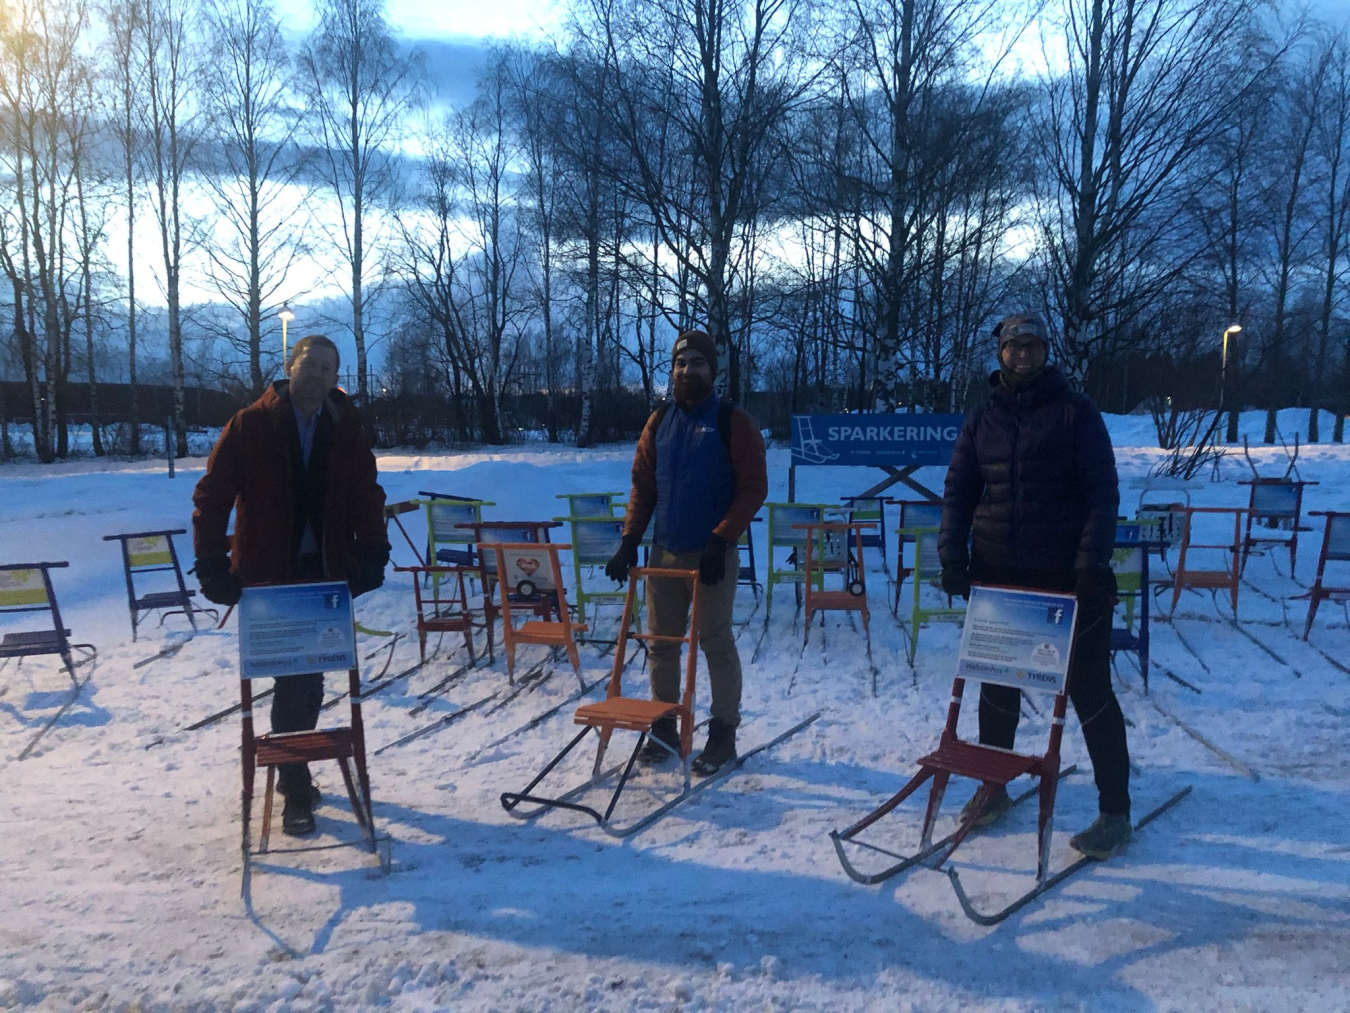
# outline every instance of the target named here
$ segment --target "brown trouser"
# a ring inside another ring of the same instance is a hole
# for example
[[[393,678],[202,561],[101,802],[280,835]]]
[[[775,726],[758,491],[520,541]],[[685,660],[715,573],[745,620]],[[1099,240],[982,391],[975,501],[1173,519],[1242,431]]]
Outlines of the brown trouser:
[[[727,550],[725,576],[716,585],[699,585],[699,640],[705,659],[711,691],[711,717],[733,727],[739,726],[742,673],[732,627],[732,617],[739,567],[739,551],[733,543]],[[649,629],[653,633],[670,636],[684,636],[687,632],[692,589],[684,580],[654,579],[647,581],[646,599]],[[682,644],[649,642],[650,677],[653,699],[676,704],[682,699],[683,675],[681,666]],[[659,546],[652,549],[648,565],[654,567],[698,570],[701,551],[673,553]]]

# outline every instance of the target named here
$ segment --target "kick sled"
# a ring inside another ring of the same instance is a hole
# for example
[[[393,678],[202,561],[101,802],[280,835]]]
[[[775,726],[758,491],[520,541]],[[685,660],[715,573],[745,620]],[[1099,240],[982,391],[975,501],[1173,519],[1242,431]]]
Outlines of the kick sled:
[[[588,815],[606,834],[618,838],[630,837],[739,768],[749,757],[773,747],[818,719],[818,713],[769,741],[746,752],[697,784],[692,784],[691,769],[700,612],[700,584],[697,570],[636,567],[629,569],[629,580],[606,699],[576,709],[573,722],[582,728],[521,792],[503,792],[500,797],[503,808],[514,817],[528,821],[558,808]],[[679,730],[678,751],[657,741],[680,762],[681,789],[675,796],[637,820],[621,827],[614,819],[615,810],[628,783],[640,752],[649,739],[654,723],[666,717],[676,718]],[[641,641],[686,644],[684,683],[680,702],[674,703],[623,696],[621,682],[628,639]],[[639,582],[646,580],[681,581],[690,586],[690,617],[687,637],[634,632],[632,621]],[[592,733],[599,740],[590,778],[562,794],[554,797],[535,793],[543,781]],[[606,769],[603,763],[614,731],[638,732],[637,743],[625,761]],[[603,810],[581,800],[617,775],[618,780]]]
[[[937,749],[919,760],[919,770],[899,792],[851,826],[829,834],[844,872],[854,881],[867,885],[881,883],[919,864],[939,871],[976,827],[997,790],[1024,774],[1038,779],[1040,784],[1012,798],[1014,806],[1034,796],[1039,798],[1036,885],[1000,911],[985,915],[974,908],[954,870],[946,870],[964,914],[981,925],[995,925],[1093,861],[1085,858],[1052,876],[1049,869],[1054,808],[1059,781],[1077,768],[1060,769],[1060,748],[1067,706],[1068,674],[1064,673],[1054,681],[1030,677],[1025,669],[1000,670],[1002,666],[965,661],[973,624],[985,620],[980,594],[987,589],[973,587],[963,636],[960,667],[953,683],[946,721]],[[968,670],[980,673],[981,680],[1029,691],[1052,692],[1054,700],[1047,749],[1039,756],[963,741],[956,734]],[[857,839],[861,833],[881,821],[927,782],[930,786],[918,851],[906,855]],[[938,841],[933,839],[941,803],[952,774],[970,778],[981,784],[955,830]],[[1033,597],[1044,600],[1048,622],[1068,621],[1068,643],[1072,643],[1076,612],[1074,596],[1036,592]],[[858,848],[896,860],[869,873],[855,865],[849,849]],[[1189,793],[1189,786],[1139,822],[1141,827]]]

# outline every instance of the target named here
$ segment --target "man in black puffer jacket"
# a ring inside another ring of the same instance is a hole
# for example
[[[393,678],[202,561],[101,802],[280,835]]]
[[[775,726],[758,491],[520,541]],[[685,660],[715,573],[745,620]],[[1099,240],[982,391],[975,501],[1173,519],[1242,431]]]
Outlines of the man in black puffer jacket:
[[[1128,749],[1123,715],[1110,684],[1109,642],[1116,587],[1110,566],[1119,502],[1118,482],[1111,442],[1100,413],[1087,397],[1070,389],[1060,370],[1048,363],[1046,326],[1036,314],[1015,314],[995,328],[1001,369],[991,376],[992,399],[969,412],[954,449],[946,479],[939,547],[944,591],[967,598],[972,581],[1077,594],[1079,609],[1068,691],[1083,730],[1098,789],[1100,815],[1090,828],[1072,838],[1072,847],[1095,858],[1108,858],[1131,838]],[[981,744],[1012,749],[1020,713],[1020,690],[985,683],[980,694],[979,731]],[[1005,791],[991,802],[980,822],[993,823],[1010,805]]]

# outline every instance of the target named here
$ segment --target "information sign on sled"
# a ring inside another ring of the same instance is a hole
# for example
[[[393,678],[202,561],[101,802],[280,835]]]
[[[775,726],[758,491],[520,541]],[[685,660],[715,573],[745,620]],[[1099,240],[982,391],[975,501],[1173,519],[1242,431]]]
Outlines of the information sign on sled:
[[[348,585],[343,581],[245,588],[238,607],[239,627],[240,673],[243,679],[277,677],[325,671],[350,670],[357,668],[353,607]]]
[[[862,414],[796,415],[791,418],[791,452],[793,465],[860,466],[946,466],[965,418],[959,414],[933,414],[868,413]]]
[[[970,595],[958,658],[958,675],[973,680],[1056,694],[1062,693],[1066,685],[1076,618],[1076,599],[1071,595],[982,586],[974,586]]]

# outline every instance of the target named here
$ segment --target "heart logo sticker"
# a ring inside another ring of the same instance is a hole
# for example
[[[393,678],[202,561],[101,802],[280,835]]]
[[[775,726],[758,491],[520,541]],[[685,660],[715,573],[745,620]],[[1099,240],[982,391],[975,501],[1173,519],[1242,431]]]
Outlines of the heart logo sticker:
[[[533,575],[539,568],[540,564],[538,560],[534,558],[519,558],[516,564],[518,569],[528,577]]]

